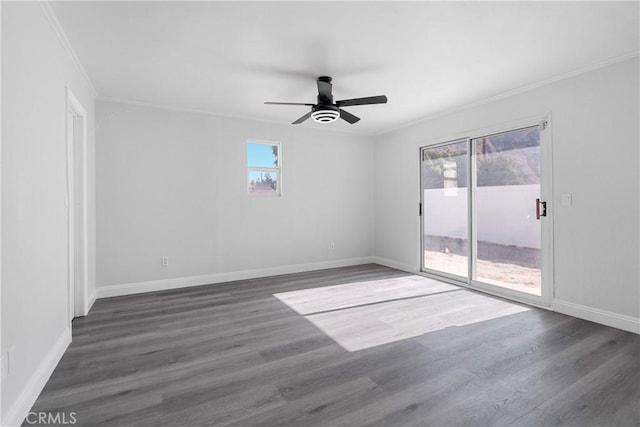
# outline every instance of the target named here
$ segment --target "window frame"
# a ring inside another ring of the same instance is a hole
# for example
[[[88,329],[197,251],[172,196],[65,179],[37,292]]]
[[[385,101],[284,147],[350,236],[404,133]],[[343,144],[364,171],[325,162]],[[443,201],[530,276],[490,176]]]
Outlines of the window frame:
[[[267,140],[248,138],[245,144],[245,164],[246,168],[245,179],[245,184],[247,195],[251,197],[282,197],[282,144],[279,142]],[[270,146],[277,146],[277,166],[273,167],[253,166],[249,165],[248,150],[248,144],[258,144]],[[277,177],[277,182],[276,191],[269,193],[259,193],[250,191],[249,184],[250,172],[260,172],[275,173]]]

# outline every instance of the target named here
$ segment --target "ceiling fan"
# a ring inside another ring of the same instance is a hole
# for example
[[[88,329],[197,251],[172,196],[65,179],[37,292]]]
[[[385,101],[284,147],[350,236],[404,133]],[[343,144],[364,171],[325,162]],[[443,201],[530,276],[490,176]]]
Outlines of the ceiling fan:
[[[350,106],[387,103],[387,97],[383,95],[334,101],[332,93],[332,78],[328,76],[322,76],[317,78],[318,95],[316,104],[306,103],[274,102],[265,102],[265,104],[274,105],[292,105],[311,106],[311,111],[291,123],[294,124],[300,124],[310,117],[315,121],[321,123],[329,123],[334,121],[339,117],[351,124],[356,123],[360,118],[342,109],[343,106]]]

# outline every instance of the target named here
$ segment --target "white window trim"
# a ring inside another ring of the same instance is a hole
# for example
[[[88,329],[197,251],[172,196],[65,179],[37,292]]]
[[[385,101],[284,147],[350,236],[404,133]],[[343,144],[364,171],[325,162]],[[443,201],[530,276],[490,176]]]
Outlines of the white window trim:
[[[282,191],[282,144],[279,142],[266,140],[247,138],[245,146],[245,164],[246,162],[245,184],[247,195],[251,197],[281,197],[283,192]],[[248,154],[247,149],[249,143],[254,144],[259,144],[278,147],[278,167],[253,167],[248,164]],[[267,172],[276,173],[278,178],[277,181],[277,190],[273,193],[251,193],[247,184],[250,172],[256,172]]]

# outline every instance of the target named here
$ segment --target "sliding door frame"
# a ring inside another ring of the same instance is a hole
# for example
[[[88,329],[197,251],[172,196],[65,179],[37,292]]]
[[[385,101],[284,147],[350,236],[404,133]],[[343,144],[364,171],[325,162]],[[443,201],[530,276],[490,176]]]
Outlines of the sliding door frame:
[[[553,235],[553,180],[551,114],[546,113],[532,117],[495,126],[478,129],[419,147],[419,162],[420,238],[420,272],[426,276],[487,293],[535,306],[550,309],[554,294]],[[540,188],[541,200],[547,201],[547,216],[540,219],[541,233],[542,278],[541,296],[533,295],[481,282],[474,279],[477,257],[477,224],[475,200],[476,182],[476,154],[471,144],[473,139],[534,126],[540,126]],[[424,149],[435,148],[466,141],[468,161],[467,180],[468,262],[468,278],[426,268],[424,261],[424,198],[422,180],[422,154]]]

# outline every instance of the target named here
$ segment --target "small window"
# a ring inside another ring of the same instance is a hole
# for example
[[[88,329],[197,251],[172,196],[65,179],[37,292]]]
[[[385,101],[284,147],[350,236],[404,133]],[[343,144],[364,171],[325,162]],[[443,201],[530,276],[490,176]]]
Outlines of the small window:
[[[279,143],[249,141],[247,144],[247,174],[248,194],[253,195],[278,196],[281,194],[281,147]]]

